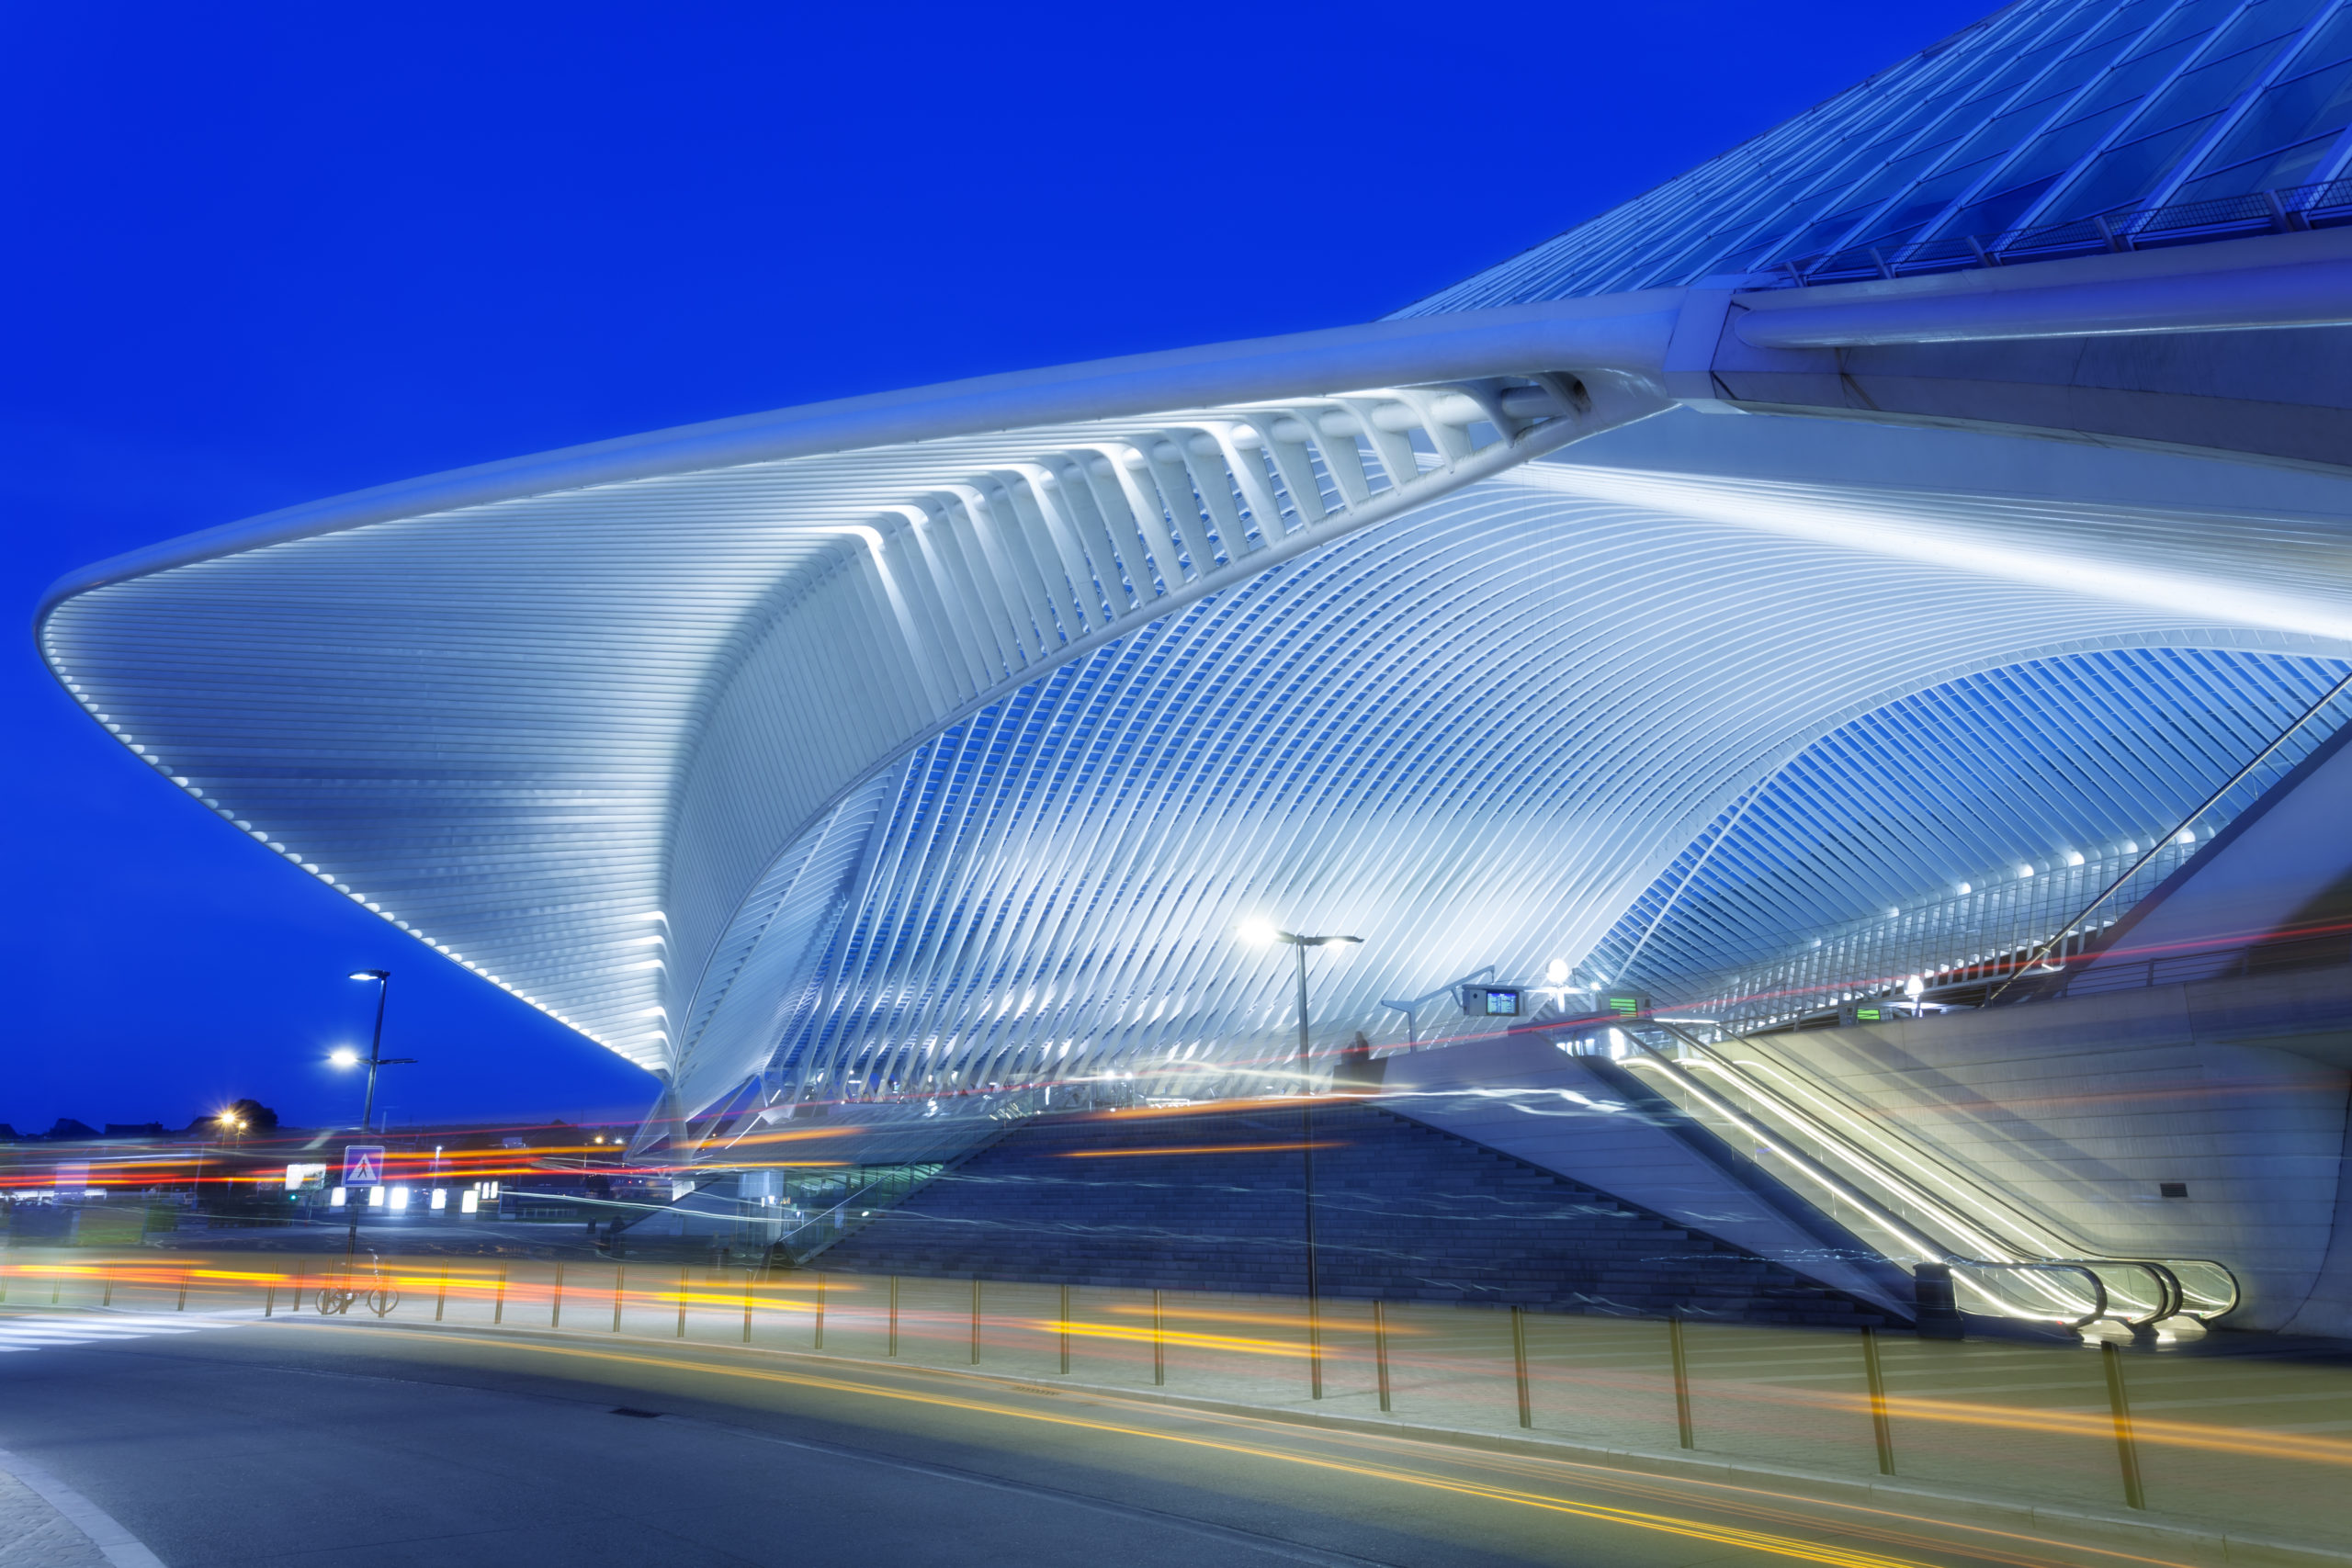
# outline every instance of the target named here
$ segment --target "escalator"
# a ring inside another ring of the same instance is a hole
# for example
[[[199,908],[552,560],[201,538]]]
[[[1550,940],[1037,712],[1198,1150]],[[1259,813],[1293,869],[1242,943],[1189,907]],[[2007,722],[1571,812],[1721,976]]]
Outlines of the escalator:
[[[1825,1085],[1789,1056],[1783,1037],[1733,1036],[1711,1043],[1678,1023],[1651,1019],[1622,1032],[1636,1052],[1618,1066],[1685,1116],[1753,1158],[1883,1256],[1913,1268],[1922,1280],[1921,1304],[1932,1319],[1943,1271],[1949,1269],[1953,1308],[1965,1314],[2081,1329],[2105,1322],[2140,1330],[2202,1325],[2234,1310],[2241,1299],[2238,1280],[2226,1266],[2207,1258],[2117,1257],[2087,1248],[2046,1217],[1992,1190],[1890,1126],[1888,1119]]]

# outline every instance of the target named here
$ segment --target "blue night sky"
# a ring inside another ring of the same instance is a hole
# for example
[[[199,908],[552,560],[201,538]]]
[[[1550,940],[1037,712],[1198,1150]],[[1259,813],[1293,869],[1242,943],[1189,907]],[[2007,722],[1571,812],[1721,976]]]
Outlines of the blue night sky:
[[[1982,15],[1990,0],[1478,7],[1320,3],[1176,12],[1140,6],[469,6],[188,7],[92,4],[11,7],[0,23],[6,212],[0,509],[15,634],[0,661],[5,951],[15,998],[0,1028],[0,1122],[187,1120],[245,1094],[305,1124],[356,1118],[357,1084],[322,1065],[331,1045],[364,1039],[371,989],[342,978],[356,966],[396,971],[386,1049],[424,1061],[389,1073],[382,1100],[395,1120],[641,1113],[653,1080],[442,959],[243,837],[123,752],[54,688],[24,631],[40,589],[76,565],[305,500],[453,467],[713,417],[979,373],[1368,320],[1560,231],[1773,124]]]

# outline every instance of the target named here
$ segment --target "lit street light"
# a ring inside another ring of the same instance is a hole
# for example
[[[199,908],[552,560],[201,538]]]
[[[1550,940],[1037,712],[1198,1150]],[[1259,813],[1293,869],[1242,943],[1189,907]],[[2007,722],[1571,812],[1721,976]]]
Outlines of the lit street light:
[[[414,1064],[415,1058],[383,1058],[380,1054],[386,1004],[388,999],[390,971],[371,969],[350,973],[348,979],[374,981],[379,987],[369,1055],[364,1059],[368,1071],[361,1131],[365,1136],[371,1123],[378,1073],[382,1066]],[[347,1222],[346,1270],[356,1254],[358,1206],[346,1197]],[[329,1058],[334,1065],[346,1067],[362,1064],[355,1051],[344,1047],[334,1052]]]
[[[379,988],[369,1055],[363,1059],[349,1048],[340,1048],[331,1054],[330,1063],[341,1068],[365,1064],[368,1069],[363,1107],[362,1134],[370,1131],[378,1071],[383,1066],[414,1064],[415,1058],[382,1058],[380,1051],[390,977],[390,971],[373,969],[353,972],[347,978],[377,982]]]
[[[1303,935],[1280,929],[1261,917],[1245,922],[1238,933],[1244,941],[1261,946],[1285,943],[1295,951],[1298,1019],[1297,1061],[1303,1099],[1302,1133],[1303,1188],[1311,1398],[1321,1399],[1323,1388],[1313,1185],[1313,1079],[1310,1056],[1310,1032],[1306,957],[1309,949],[1326,946],[1351,947],[1362,943],[1361,937],[1340,935]]]

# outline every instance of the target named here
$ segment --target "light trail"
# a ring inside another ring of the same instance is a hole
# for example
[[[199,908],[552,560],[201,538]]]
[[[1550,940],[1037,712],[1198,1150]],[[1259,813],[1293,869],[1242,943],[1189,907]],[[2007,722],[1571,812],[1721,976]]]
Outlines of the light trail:
[[[1162,1306],[1159,1314],[1163,1319],[1179,1318],[1191,1322],[1214,1322],[1283,1326],[1304,1326],[1306,1315],[1304,1309],[1289,1314],[1215,1311],[1186,1307],[1180,1300],[1176,1304]],[[1369,1325],[1351,1322],[1334,1315],[1328,1306],[1320,1321],[1325,1331],[1369,1330]],[[1112,1314],[1151,1317],[1155,1309],[1145,1304],[1114,1305],[1105,1309]],[[1385,1326],[1385,1332],[1391,1338],[1427,1336],[1430,1330],[1394,1324]]]
[[[1690,1518],[1574,1500],[1391,1465],[1354,1463],[1263,1444],[1226,1441],[1081,1416],[1035,1411],[986,1400],[879,1387],[831,1378],[538,1343],[453,1332],[437,1335],[361,1324],[360,1332],[431,1340],[459,1338],[542,1354],[742,1379],[918,1404],[1197,1449],[1430,1489],[1480,1500],[1515,1505],[1575,1517],[1844,1568],[1928,1568],[1912,1560]]]
[[[1346,1146],[1346,1140],[1323,1140],[1309,1142],[1293,1140],[1286,1142],[1193,1145],[1178,1145],[1067,1151],[1057,1156],[1065,1158],[1099,1158],[1168,1156],[1212,1155],[1252,1152],[1290,1152]]]
[[[351,1266],[336,1255],[290,1270],[221,1267],[198,1257],[184,1264],[119,1260],[63,1263],[12,1261],[0,1265],[0,1303],[12,1280],[205,1292],[215,1303],[232,1291],[251,1294],[300,1285],[304,1293],[347,1280],[387,1285],[401,1293],[403,1310],[431,1310],[435,1302],[503,1303],[504,1311],[550,1307],[559,1299],[583,1315],[610,1310],[674,1313],[683,1307],[735,1315],[749,1303],[755,1312],[811,1315],[820,1307],[812,1280],[679,1281],[675,1265],[639,1264],[643,1284],[599,1272],[571,1274],[559,1291],[553,1279],[474,1267],[418,1266],[414,1258]],[[1309,1353],[1304,1342],[1172,1326],[1198,1323],[1305,1328],[1304,1306],[1289,1315],[1188,1307],[1180,1297],[1162,1305],[1159,1332],[1144,1323],[1014,1315],[991,1318],[990,1330],[1069,1336],[1111,1344],[1161,1344],[1171,1348],[1295,1359]],[[1891,1393],[1884,1408],[1896,1421],[2066,1438],[2103,1448],[2114,1441],[2112,1416],[2102,1400],[2075,1409],[2038,1408]],[[2290,1431],[2198,1424],[2142,1413],[2132,1419],[2136,1442],[2194,1453],[2352,1469],[2352,1440]],[[1805,1390],[1724,1377],[1709,1379],[1708,1398],[1727,1424],[1760,1431],[1785,1411],[1815,1411],[1866,1430],[1871,1405],[1865,1393]],[[1540,1368],[1534,1386],[1582,1396],[1639,1399],[1645,1409],[1667,1399],[1668,1382],[1656,1373],[1596,1367],[1567,1372]],[[826,1275],[823,1303],[841,1317],[842,1327],[878,1328],[875,1285],[855,1276]],[[1390,1357],[1391,1368],[1444,1379],[1498,1374],[1489,1359],[1449,1357],[1432,1346],[1422,1353]],[[899,1318],[917,1337],[959,1334],[967,1315],[956,1306],[908,1303]],[[1331,1341],[1330,1335],[1362,1333],[1365,1325],[1326,1310],[1322,1355],[1327,1363],[1368,1367],[1373,1358],[1363,1348]],[[1104,1305],[1107,1318],[1144,1319],[1153,1309],[1140,1303]],[[1431,1331],[1394,1320],[1385,1328],[1391,1341]],[[300,1294],[276,1310],[288,1317],[302,1312]],[[1734,1412],[1753,1411],[1757,1419],[1742,1424]],[[852,1314],[847,1299],[863,1298]]]
[[[1046,1333],[1066,1333],[1076,1337],[1143,1344],[1158,1343],[1171,1347],[1301,1359],[1309,1353],[1306,1344],[1167,1329],[1158,1330],[1134,1325],[1042,1319],[1030,1321],[1030,1325]]]

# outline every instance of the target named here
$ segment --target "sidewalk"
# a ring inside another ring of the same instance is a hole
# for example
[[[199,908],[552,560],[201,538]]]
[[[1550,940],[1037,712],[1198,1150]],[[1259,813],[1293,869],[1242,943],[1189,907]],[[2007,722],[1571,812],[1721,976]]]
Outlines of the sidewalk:
[[[50,1504],[13,1476],[0,1472],[0,1568],[110,1568],[107,1559],[91,1539]]]
[[[0,1450],[0,1568],[163,1568],[158,1559],[114,1519],[42,1468]]]

